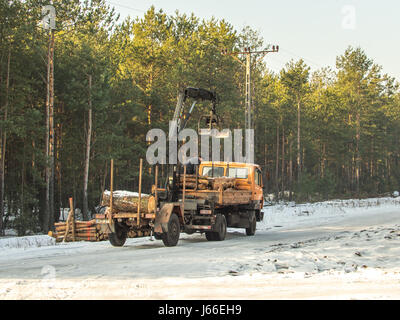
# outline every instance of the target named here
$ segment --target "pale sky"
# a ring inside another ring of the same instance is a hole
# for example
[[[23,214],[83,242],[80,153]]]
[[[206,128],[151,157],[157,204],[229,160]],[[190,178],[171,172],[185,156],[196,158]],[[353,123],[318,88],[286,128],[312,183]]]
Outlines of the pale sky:
[[[400,65],[398,58],[400,51],[400,44],[398,36],[400,29],[400,1],[392,0],[297,0],[281,0],[271,1],[249,0],[243,1],[229,0],[140,0],[106,0],[109,4],[113,5],[120,14],[122,19],[129,15],[133,17],[140,16],[153,4],[157,10],[161,9],[168,14],[173,14],[177,10],[182,13],[194,13],[197,17],[207,19],[213,16],[219,19],[224,19],[235,27],[239,32],[246,24],[258,31],[267,43],[280,45],[280,52],[268,55],[265,59],[267,66],[277,72],[291,59],[303,58],[313,70],[327,66],[335,67],[336,56],[341,55],[349,45],[361,47],[374,62],[382,66],[384,72],[400,81]]]

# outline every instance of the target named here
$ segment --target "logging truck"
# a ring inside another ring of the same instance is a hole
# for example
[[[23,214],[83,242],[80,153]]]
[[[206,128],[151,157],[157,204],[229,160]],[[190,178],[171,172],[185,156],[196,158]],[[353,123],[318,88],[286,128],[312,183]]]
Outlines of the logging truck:
[[[263,187],[261,169],[258,165],[253,164],[230,162],[203,162],[196,166],[195,174],[187,174],[187,166],[179,163],[168,168],[169,173],[162,189],[158,185],[158,166],[155,167],[155,182],[153,186],[151,195],[142,195],[141,191],[142,171],[143,160],[140,160],[139,187],[139,195],[130,195],[123,192],[121,197],[113,194],[113,169],[111,169],[111,189],[109,194],[103,194],[104,214],[96,216],[97,223],[101,226],[103,232],[107,232],[109,240],[113,246],[123,246],[127,238],[139,237],[153,235],[157,240],[162,240],[165,246],[176,246],[181,232],[192,234],[196,232],[204,233],[208,241],[221,241],[225,239],[227,227],[244,228],[248,236],[254,235],[256,231],[256,222],[263,220]],[[173,125],[170,129],[170,136],[177,134],[185,128],[198,101],[212,101],[212,107],[209,114],[203,114],[198,121],[199,134],[214,135],[218,138],[224,138],[224,134],[215,133],[214,128],[219,126],[222,121],[216,112],[217,98],[215,92],[202,89],[189,87],[180,92],[172,121]],[[189,98],[194,100],[189,110],[185,112],[185,103]]]
[[[103,195],[103,205],[109,204],[104,214],[96,216],[96,221],[108,235],[110,243],[114,246],[123,246],[127,238],[133,238],[153,235],[158,240],[162,240],[165,246],[169,247],[177,245],[181,233],[193,234],[194,233],[203,233],[208,241],[221,241],[225,239],[227,227],[238,228],[244,228],[247,236],[253,236],[256,231],[256,223],[263,220],[263,188],[261,168],[256,164],[217,162],[202,162],[196,169],[196,174],[188,175],[185,167],[181,171],[177,165],[168,184],[163,188],[158,188],[158,166],[155,171],[155,183],[152,188],[152,195],[146,195],[136,194],[132,197],[112,192]]]

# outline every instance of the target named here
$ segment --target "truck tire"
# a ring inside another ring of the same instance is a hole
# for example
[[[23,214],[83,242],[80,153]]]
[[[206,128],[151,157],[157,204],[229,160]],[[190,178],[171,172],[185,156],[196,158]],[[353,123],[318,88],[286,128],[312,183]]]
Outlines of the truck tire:
[[[227,224],[225,216],[221,214],[217,214],[216,218],[215,229],[217,231],[210,232],[206,232],[206,239],[209,241],[221,241],[225,240],[227,229]]]
[[[180,232],[180,224],[178,216],[174,213],[170,216],[170,219],[168,223],[168,232],[162,234],[162,240],[165,246],[167,247],[171,247],[176,246],[179,240]]]
[[[250,227],[248,228],[246,228],[246,235],[249,236],[254,236],[256,232],[256,223],[257,223],[255,215],[254,216],[253,214],[252,219],[250,222]]]
[[[117,223],[115,225],[115,232],[109,234],[109,240],[112,246],[117,247],[122,247],[125,243],[127,238],[127,234],[126,230]]]

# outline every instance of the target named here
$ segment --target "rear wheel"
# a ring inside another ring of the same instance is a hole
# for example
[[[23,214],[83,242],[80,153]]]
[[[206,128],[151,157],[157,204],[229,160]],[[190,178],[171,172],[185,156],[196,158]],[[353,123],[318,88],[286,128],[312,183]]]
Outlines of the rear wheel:
[[[211,232],[206,232],[206,239],[209,241],[222,241],[224,240],[226,236],[227,224],[225,216],[221,214],[217,214],[216,218],[215,227],[215,231]]]
[[[257,223],[255,215],[253,215],[251,221],[250,220],[250,224],[249,228],[246,228],[246,235],[249,236],[254,236],[256,232],[256,221]]]
[[[168,223],[168,232],[162,234],[162,238],[163,242],[166,247],[171,247],[176,246],[179,240],[180,232],[180,224],[179,219],[177,215],[173,213],[170,218],[170,219]]]
[[[115,232],[109,234],[109,240],[112,245],[116,247],[121,247],[125,244],[127,237],[127,231],[121,226],[117,223],[115,223]]]

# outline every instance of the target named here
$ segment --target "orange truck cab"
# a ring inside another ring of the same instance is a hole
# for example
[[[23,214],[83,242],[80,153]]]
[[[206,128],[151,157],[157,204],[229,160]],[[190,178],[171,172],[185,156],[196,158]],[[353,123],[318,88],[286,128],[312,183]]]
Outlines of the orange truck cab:
[[[201,163],[199,167],[199,174],[203,176],[212,177],[226,177],[235,178],[236,189],[242,190],[251,191],[251,201],[256,205],[256,210],[261,210],[264,203],[263,188],[262,173],[261,168],[258,164],[253,164],[234,162],[213,162],[207,161]],[[256,219],[259,221],[263,219]]]
[[[201,162],[199,169],[199,174],[204,176],[213,177],[228,177],[236,179],[236,188],[242,190],[248,190],[252,192],[252,196],[251,200],[256,201],[261,201],[261,205],[263,205],[264,198],[263,195],[263,191],[262,172],[260,166],[255,164],[240,163],[234,162]]]

